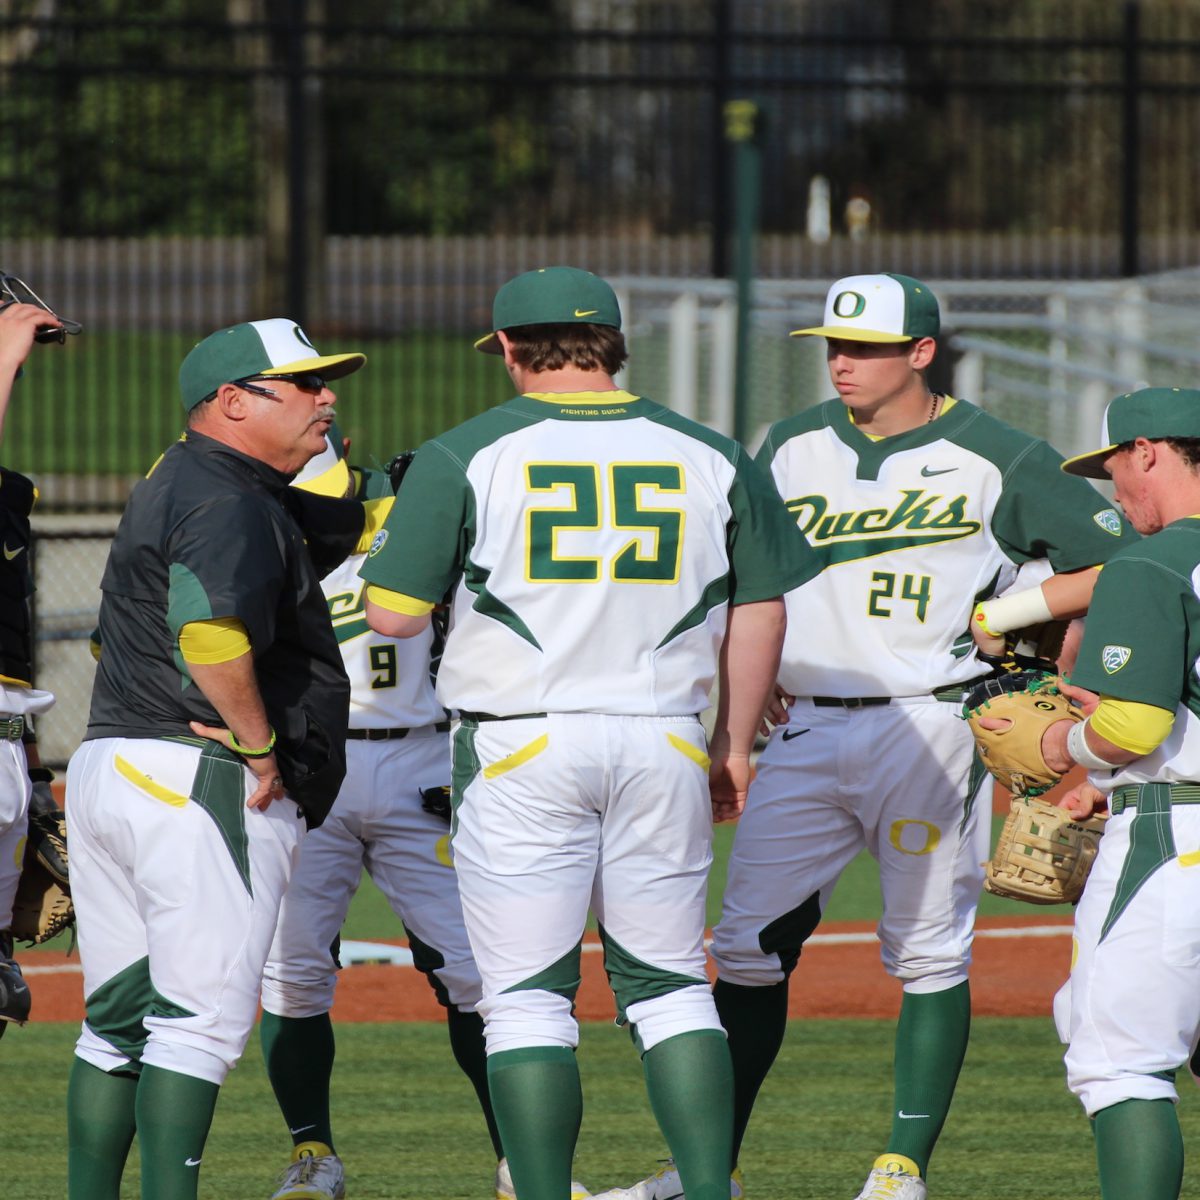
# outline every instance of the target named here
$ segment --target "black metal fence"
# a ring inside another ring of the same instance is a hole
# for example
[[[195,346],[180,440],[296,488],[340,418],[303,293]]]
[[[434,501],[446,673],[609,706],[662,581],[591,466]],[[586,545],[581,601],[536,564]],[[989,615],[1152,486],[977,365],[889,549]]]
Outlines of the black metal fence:
[[[491,403],[505,388],[492,363],[470,353],[469,336],[487,328],[490,293],[510,273],[549,261],[571,261],[611,275],[727,276],[733,223],[725,104],[749,98],[762,110],[759,275],[778,278],[824,277],[857,269],[900,269],[942,277],[1110,277],[1186,265],[1199,258],[1200,10],[1168,1],[1062,0],[461,0],[331,3],[326,0],[57,0],[51,18],[0,19],[0,266],[21,273],[89,331],[65,350],[41,350],[22,386],[51,421],[13,424],[5,450],[14,465],[58,476],[138,473],[179,427],[172,401],[174,367],[196,336],[242,318],[287,312],[323,344],[356,342],[375,356],[367,372],[345,386],[348,430],[381,457]]]

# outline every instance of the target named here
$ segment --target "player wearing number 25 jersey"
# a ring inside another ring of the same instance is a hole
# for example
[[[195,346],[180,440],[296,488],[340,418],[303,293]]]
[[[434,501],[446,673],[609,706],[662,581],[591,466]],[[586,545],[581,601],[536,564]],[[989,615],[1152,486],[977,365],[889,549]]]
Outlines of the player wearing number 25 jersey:
[[[893,1135],[860,1196],[921,1200],[929,1157],[950,1103],[967,1040],[970,1006],[967,979],[975,911],[988,851],[990,803],[978,793],[984,777],[959,710],[963,684],[986,674],[969,632],[974,607],[1008,587],[1022,563],[1047,558],[1056,573],[1082,572],[1082,580],[1048,579],[1032,596],[1039,603],[1076,584],[1086,606],[1098,565],[1123,546],[1129,535],[1120,516],[1093,487],[1059,472],[1060,456],[1046,443],[1008,427],[971,404],[930,390],[924,380],[940,333],[937,301],[927,287],[903,275],[869,275],[838,280],[829,291],[823,326],[799,332],[826,337],[830,375],[840,397],[773,425],[758,456],[824,566],[818,580],[787,595],[788,626],[779,679],[791,709],[769,739],[735,839],[721,921],[714,935],[718,1009],[729,1035],[737,1083],[736,1142],[782,1039],[787,1012],[787,982],[843,868],[865,846],[879,863],[884,913],[878,928],[884,966],[905,988],[897,1037]],[[1041,619],[1076,614],[1043,605]]]
[[[368,620],[383,632],[416,632],[432,604],[451,594],[451,624],[436,687],[440,701],[462,715],[453,735],[454,853],[467,927],[482,979],[490,1088],[504,1145],[520,1200],[563,1200],[581,1112],[572,1001],[579,982],[580,945],[590,904],[599,920],[619,1017],[633,1026],[653,1105],[692,1200],[728,1200],[730,1103],[728,1052],[706,980],[703,941],[706,879],[711,858],[710,757],[713,803],[734,805],[746,786],[752,738],[775,675],[784,617],[781,595],[813,575],[812,555],[768,481],[739,445],[615,386],[612,377],[626,359],[616,298],[604,280],[561,266],[518,276],[499,291],[484,348],[500,352],[520,396],[422,446],[362,572],[368,582]],[[723,695],[711,749],[699,720],[724,653]]]

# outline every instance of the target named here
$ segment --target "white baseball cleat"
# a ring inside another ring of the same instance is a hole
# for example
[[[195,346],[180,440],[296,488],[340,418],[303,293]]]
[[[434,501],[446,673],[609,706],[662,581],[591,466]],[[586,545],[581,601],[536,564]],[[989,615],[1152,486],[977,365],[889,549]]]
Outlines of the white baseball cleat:
[[[885,1154],[876,1159],[862,1190],[856,1200],[927,1200],[927,1186],[919,1175],[917,1166],[912,1160],[900,1155]]]
[[[301,1143],[293,1148],[291,1165],[279,1177],[277,1190],[271,1194],[270,1200],[341,1200],[345,1195],[345,1175],[342,1162],[329,1146],[323,1143],[311,1141]]]
[[[655,1174],[627,1188],[616,1188],[596,1195],[592,1200],[686,1200],[678,1171],[673,1159],[666,1159]],[[735,1169],[730,1178],[730,1200],[745,1200],[744,1182],[740,1169]]]
[[[495,1194],[496,1200],[516,1200],[516,1195],[506,1157],[498,1162],[495,1178]],[[571,1190],[571,1200],[586,1200],[593,1195],[582,1183],[572,1179],[570,1186]]]

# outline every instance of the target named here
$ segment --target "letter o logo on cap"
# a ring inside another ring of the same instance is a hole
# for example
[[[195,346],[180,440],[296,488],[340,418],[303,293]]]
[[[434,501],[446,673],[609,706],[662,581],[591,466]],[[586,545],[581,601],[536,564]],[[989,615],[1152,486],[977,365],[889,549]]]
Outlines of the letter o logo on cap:
[[[866,298],[860,294],[852,291],[843,291],[837,296],[833,303],[832,310],[836,316],[846,319],[858,317],[862,314],[866,306]]]

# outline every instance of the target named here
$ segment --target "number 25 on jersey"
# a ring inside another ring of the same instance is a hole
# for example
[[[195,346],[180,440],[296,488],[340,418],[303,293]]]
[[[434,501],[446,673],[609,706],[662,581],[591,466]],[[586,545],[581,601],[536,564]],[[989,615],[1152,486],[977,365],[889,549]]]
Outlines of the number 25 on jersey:
[[[533,583],[596,583],[607,577],[616,582],[667,584],[678,583],[685,516],[683,509],[644,507],[651,496],[685,493],[684,468],[678,463],[611,463],[602,481],[600,465],[579,463],[530,463],[526,465],[526,488],[529,493],[554,493],[567,503],[553,506],[531,506],[526,513],[526,580]],[[558,536],[565,531],[598,531],[606,526],[611,529],[639,532],[606,561],[599,556],[562,554]]]

